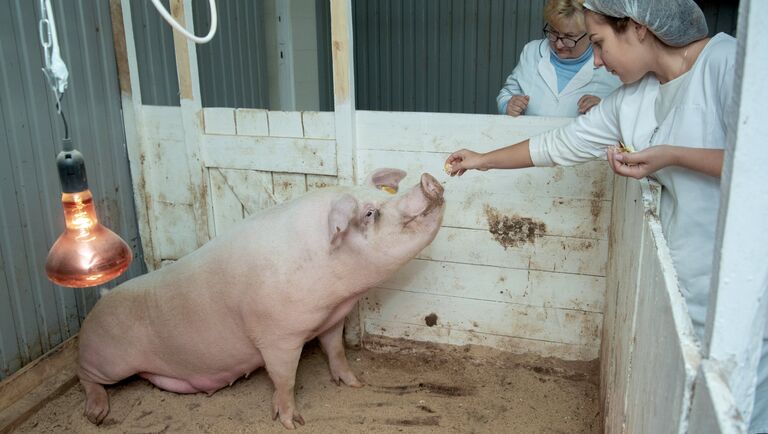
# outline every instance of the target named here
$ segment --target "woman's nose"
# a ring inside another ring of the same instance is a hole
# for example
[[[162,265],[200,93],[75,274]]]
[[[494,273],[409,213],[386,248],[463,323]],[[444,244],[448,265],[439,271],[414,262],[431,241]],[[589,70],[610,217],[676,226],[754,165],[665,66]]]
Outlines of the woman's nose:
[[[595,48],[596,49],[593,49],[594,65],[596,69],[604,65],[599,50]]]
[[[561,39],[557,39],[554,44],[556,48],[556,49],[561,50],[565,48],[566,48],[562,40]]]

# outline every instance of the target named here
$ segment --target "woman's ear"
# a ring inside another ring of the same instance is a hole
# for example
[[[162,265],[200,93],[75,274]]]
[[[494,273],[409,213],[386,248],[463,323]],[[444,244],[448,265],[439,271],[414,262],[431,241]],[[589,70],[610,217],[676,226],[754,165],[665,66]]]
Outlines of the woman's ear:
[[[640,43],[644,42],[644,41],[647,36],[648,30],[647,26],[641,24],[636,22],[633,20],[633,24],[634,30],[638,39]]]

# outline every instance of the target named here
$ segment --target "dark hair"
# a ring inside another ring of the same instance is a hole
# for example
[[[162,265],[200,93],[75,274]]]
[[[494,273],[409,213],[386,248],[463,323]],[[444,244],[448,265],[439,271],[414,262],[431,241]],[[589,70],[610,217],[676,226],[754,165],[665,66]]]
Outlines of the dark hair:
[[[630,21],[631,23],[631,18],[627,17],[623,17],[619,18],[606,15],[596,12],[589,10],[588,12],[593,14],[601,23],[608,24],[612,28],[615,33],[620,34],[625,32],[629,27]]]

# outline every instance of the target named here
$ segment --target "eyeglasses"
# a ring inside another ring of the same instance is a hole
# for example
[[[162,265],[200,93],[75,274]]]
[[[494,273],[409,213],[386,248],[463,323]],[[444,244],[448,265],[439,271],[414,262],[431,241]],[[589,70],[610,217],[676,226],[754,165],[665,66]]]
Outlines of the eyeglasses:
[[[566,48],[572,48],[576,46],[579,41],[587,35],[586,31],[580,38],[575,39],[568,37],[559,36],[559,34],[554,32],[548,28],[548,24],[546,24],[542,30],[546,38],[553,43],[556,43],[559,39]]]

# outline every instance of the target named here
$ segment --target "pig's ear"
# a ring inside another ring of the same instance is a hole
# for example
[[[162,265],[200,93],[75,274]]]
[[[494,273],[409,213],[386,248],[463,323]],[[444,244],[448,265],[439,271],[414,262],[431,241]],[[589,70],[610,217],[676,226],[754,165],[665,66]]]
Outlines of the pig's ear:
[[[379,189],[383,187],[396,191],[401,180],[406,177],[407,173],[403,170],[391,168],[381,168],[373,171],[366,179],[366,185],[372,186]]]
[[[332,203],[328,218],[329,240],[332,249],[338,247],[348,232],[351,220],[356,216],[358,207],[357,200],[349,194],[345,194]]]

